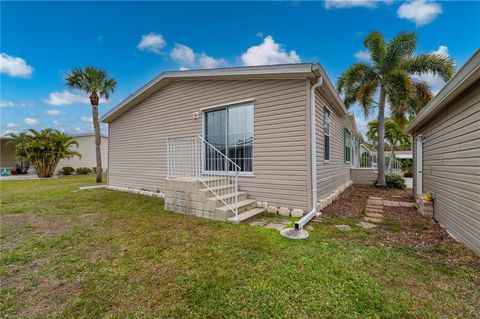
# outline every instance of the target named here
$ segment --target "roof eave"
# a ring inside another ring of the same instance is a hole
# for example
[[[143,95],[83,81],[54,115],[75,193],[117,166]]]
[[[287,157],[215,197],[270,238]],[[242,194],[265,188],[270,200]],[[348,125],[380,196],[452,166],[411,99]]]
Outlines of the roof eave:
[[[480,49],[475,52],[475,53],[464,65],[444,86],[426,106],[422,110],[408,127],[404,131],[406,134],[413,133],[436,115],[462,92],[475,82],[480,79]]]
[[[320,66],[317,64],[304,63],[306,64],[295,64],[249,67],[229,68],[219,69],[197,70],[164,72],[146,84],[104,115],[100,120],[106,123],[110,123],[119,116],[126,112],[132,107],[146,98],[154,92],[170,83],[174,80],[187,79],[185,80],[202,78],[206,79],[230,77],[246,78],[256,76],[267,78],[271,77],[276,79],[275,75],[294,75],[300,78],[312,78],[320,75]]]

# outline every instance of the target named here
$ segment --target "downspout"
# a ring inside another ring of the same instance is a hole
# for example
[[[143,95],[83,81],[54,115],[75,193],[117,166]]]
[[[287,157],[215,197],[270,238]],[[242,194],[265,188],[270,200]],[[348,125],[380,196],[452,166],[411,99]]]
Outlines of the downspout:
[[[320,76],[315,84],[311,88],[311,112],[310,110],[311,118],[311,138],[310,142],[311,146],[311,176],[312,196],[311,211],[295,223],[295,229],[298,230],[302,229],[312,218],[314,218],[317,212],[317,203],[318,199],[317,186],[317,167],[316,144],[316,117],[315,94],[315,90],[320,87],[323,83],[323,78],[324,77]]]

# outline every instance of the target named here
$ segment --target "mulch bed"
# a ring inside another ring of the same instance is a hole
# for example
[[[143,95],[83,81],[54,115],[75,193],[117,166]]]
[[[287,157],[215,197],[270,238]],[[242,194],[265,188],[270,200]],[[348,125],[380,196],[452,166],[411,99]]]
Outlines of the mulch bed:
[[[407,248],[417,255],[437,263],[453,266],[472,265],[480,269],[480,258],[464,245],[454,239],[432,218],[424,217],[414,208],[384,206],[384,220],[382,224],[371,230],[372,234],[365,242],[369,245]],[[334,203],[322,211],[324,217],[331,218],[344,218],[358,220],[364,216],[368,197],[380,197],[385,200],[404,202],[414,202],[413,190],[407,190],[379,188],[373,186],[351,185]]]

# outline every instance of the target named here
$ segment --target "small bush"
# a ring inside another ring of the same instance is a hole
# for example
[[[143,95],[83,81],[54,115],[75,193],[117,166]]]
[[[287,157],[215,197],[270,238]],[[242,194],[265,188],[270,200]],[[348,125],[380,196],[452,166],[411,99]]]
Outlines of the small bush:
[[[84,175],[89,174],[93,171],[90,168],[86,167],[81,167],[77,168],[75,172],[76,172],[77,175]]]
[[[413,177],[413,172],[409,170],[405,172],[403,176],[409,178]]]
[[[94,174],[98,173],[96,171],[96,167],[92,167],[91,170]]]
[[[392,188],[405,189],[406,187],[405,181],[403,177],[395,175],[391,176],[388,176],[387,174],[386,179],[387,187]]]
[[[60,173],[63,175],[72,175],[74,173],[75,169],[73,167],[67,166],[66,167],[62,167]]]

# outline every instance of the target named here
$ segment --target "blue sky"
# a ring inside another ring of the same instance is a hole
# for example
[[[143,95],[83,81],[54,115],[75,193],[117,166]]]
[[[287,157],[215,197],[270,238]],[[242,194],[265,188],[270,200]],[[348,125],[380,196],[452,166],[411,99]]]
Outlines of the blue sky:
[[[367,59],[362,43],[364,36],[374,30],[381,31],[388,40],[401,30],[417,32],[419,53],[436,51],[450,55],[460,67],[480,46],[480,3],[476,1],[436,1],[416,0],[407,2],[359,0],[354,2],[340,0],[323,2],[146,2],[139,3],[119,2],[32,2],[1,2],[1,61],[0,90],[1,134],[11,131],[18,132],[30,127],[39,128],[51,127],[72,133],[92,131],[91,112],[86,96],[66,88],[64,77],[71,68],[91,65],[105,69],[119,84],[110,100],[100,105],[100,114],[104,113],[142,85],[163,71],[193,68],[299,62],[320,62],[334,83],[342,72],[357,61]],[[353,107],[359,127],[364,131],[366,121],[359,109]],[[440,80],[429,75],[424,77],[436,91],[443,85]]]

